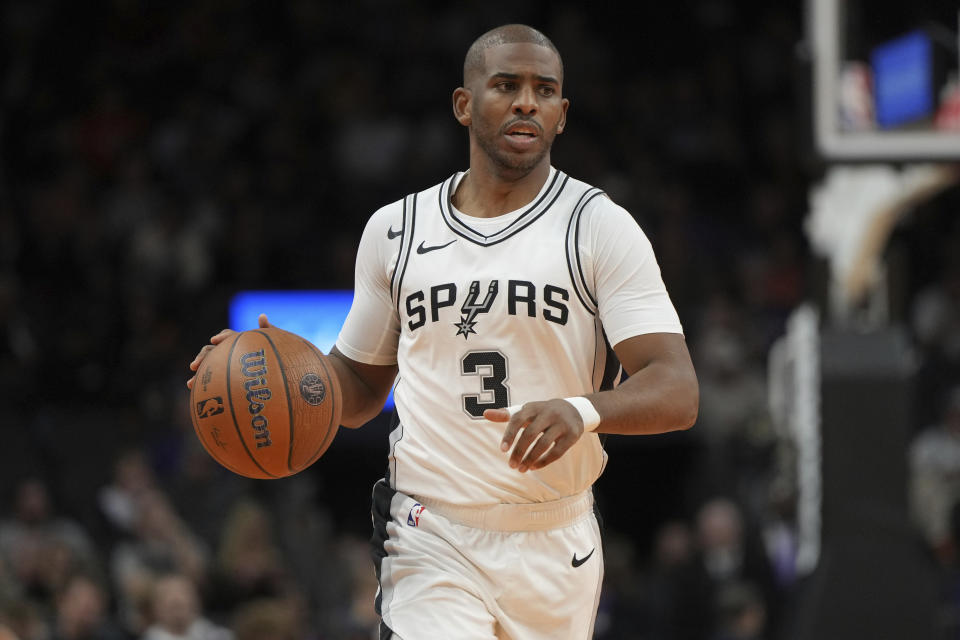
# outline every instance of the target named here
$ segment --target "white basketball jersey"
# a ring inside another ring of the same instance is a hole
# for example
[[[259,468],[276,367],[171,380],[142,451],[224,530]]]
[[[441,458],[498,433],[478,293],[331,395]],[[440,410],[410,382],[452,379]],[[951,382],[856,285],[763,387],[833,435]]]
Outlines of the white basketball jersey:
[[[589,488],[605,467],[606,457],[597,434],[587,433],[557,461],[539,470],[520,473],[507,465],[508,454],[498,449],[506,424],[484,420],[483,410],[584,394],[611,387],[619,369],[605,336],[614,344],[629,336],[655,331],[682,332],[648,242],[631,217],[596,189],[553,169],[541,192],[527,207],[489,220],[466,216],[452,208],[451,196],[464,173],[377,211],[368,224],[359,251],[354,305],[336,344],[347,357],[372,364],[398,364],[399,375],[394,394],[399,421],[390,436],[389,483],[406,494],[470,505],[541,502],[576,494]]]

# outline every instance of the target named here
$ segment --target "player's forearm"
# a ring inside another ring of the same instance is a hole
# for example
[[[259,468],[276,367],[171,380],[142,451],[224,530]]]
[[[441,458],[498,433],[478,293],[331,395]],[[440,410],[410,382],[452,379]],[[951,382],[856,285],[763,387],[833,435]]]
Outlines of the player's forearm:
[[[602,419],[597,431],[601,433],[639,434],[654,434],[691,428],[696,420],[699,406],[699,388],[694,369],[682,362],[654,361],[631,376],[614,390],[601,392],[587,396],[593,403]]]
[[[329,355],[329,359],[338,377],[342,393],[342,402],[341,425],[351,428],[361,427],[379,414],[382,410],[396,374],[395,367],[391,375],[378,371],[374,376],[347,358],[334,348]]]

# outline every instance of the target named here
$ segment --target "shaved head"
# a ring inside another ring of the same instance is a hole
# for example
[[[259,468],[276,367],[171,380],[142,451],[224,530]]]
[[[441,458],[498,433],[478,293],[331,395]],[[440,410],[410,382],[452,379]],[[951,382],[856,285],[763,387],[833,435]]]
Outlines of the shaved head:
[[[521,24],[508,24],[493,29],[483,34],[474,41],[468,50],[464,60],[463,81],[465,86],[479,73],[483,72],[485,64],[485,51],[493,47],[505,44],[526,43],[547,47],[555,53],[560,63],[562,81],[562,59],[558,50],[549,38],[535,28]]]

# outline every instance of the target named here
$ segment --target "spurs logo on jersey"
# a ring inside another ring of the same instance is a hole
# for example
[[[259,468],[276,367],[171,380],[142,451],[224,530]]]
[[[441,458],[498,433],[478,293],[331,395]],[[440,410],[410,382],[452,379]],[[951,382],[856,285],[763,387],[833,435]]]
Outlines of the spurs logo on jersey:
[[[474,319],[478,313],[487,313],[490,309],[498,291],[498,280],[491,281],[484,299],[480,304],[478,302],[480,287],[479,281],[474,280],[471,284],[467,298],[461,308],[461,313],[464,314],[460,322],[455,324],[457,328],[457,335],[463,335],[465,340],[469,337],[469,334],[477,332],[473,329],[476,323]]]

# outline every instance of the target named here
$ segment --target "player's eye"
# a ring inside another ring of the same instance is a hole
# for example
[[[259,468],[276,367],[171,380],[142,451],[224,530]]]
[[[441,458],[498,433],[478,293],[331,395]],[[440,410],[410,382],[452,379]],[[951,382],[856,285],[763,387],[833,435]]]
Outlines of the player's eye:
[[[549,97],[554,95],[556,91],[554,87],[548,85],[544,85],[539,88],[540,94],[546,97]]]
[[[514,82],[508,81],[501,81],[496,86],[499,90],[504,91],[511,91],[515,90],[516,86]]]

